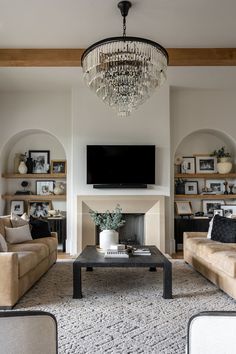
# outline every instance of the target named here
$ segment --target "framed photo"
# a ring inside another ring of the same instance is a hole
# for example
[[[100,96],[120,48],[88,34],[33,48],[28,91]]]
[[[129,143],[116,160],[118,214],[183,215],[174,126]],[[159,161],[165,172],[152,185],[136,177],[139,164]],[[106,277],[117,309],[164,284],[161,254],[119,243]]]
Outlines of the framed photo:
[[[216,173],[217,171],[217,158],[214,156],[196,156],[196,173]]]
[[[183,157],[183,162],[181,164],[181,173],[192,174],[196,173],[195,172],[195,157]]]
[[[46,217],[49,215],[48,211],[52,209],[52,202],[50,201],[29,201],[28,204],[28,215],[31,215],[35,217]]]
[[[49,170],[50,164],[49,166],[50,160],[50,151],[48,150],[30,150],[29,153],[29,157],[33,159],[33,173],[47,173],[51,172]]]
[[[225,204],[224,200],[203,200],[203,209],[204,215],[209,216],[213,216],[215,210],[221,209],[221,207]]]
[[[198,181],[186,181],[185,184],[185,194],[198,194]]]
[[[51,180],[38,180],[40,181],[36,181],[36,194],[39,195],[49,195],[53,194],[53,192],[55,185],[55,181]]]
[[[58,174],[60,173],[65,174],[66,172],[66,160],[52,160],[51,163],[51,173]]]
[[[231,217],[232,215],[236,215],[236,205],[225,205],[220,208],[223,210],[223,216],[227,217]]]
[[[206,180],[206,187],[209,192],[216,194],[223,194],[224,192],[224,180]]]
[[[223,210],[221,209],[217,209],[215,210],[214,211],[214,215],[213,213],[214,216],[217,215],[223,216]]]
[[[11,203],[11,213],[18,214],[16,215],[20,215],[24,214],[24,201],[20,200],[12,200]]]
[[[190,215],[192,214],[192,209],[191,202],[189,201],[175,201],[175,203],[176,211],[177,215],[183,215],[181,216]]]

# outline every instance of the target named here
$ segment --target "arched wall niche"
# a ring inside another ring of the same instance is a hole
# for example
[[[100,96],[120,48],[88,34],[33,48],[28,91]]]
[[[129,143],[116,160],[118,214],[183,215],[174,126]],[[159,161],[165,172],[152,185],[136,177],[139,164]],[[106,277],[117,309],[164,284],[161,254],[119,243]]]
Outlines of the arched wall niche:
[[[10,138],[4,146],[1,151],[0,158],[0,166],[1,174],[5,172],[9,173],[14,172],[14,158],[16,153],[24,153],[30,150],[50,150],[50,160],[59,159],[66,160],[66,152],[64,147],[57,137],[48,132],[44,130],[38,129],[29,129],[17,133]],[[15,191],[20,188],[20,181],[16,179],[11,179],[7,180],[2,178],[1,180],[0,189],[1,194],[8,193],[14,194]],[[57,201],[53,203],[53,208],[58,209],[65,211],[66,209],[66,201]],[[0,214],[2,215],[6,213],[5,202],[1,199],[0,210]],[[34,191],[35,186],[33,181],[29,183],[31,183],[31,189]],[[37,179],[37,173],[34,178]]]
[[[231,153],[234,164],[236,161],[236,142],[231,136],[226,133],[222,131],[211,129],[204,129],[198,130],[193,132],[186,136],[180,141],[175,150],[173,155],[190,156],[197,154],[206,154],[211,153],[215,150],[225,146],[226,150]]]

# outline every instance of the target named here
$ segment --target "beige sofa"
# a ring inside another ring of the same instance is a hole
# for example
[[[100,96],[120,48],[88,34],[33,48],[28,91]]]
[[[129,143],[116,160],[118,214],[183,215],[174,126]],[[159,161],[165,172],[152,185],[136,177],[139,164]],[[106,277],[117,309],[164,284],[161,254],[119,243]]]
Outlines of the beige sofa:
[[[236,299],[236,243],[223,243],[207,239],[207,233],[203,232],[184,232],[184,259],[188,264],[192,265],[195,269],[229,295]]]
[[[51,233],[51,237],[38,238],[34,240],[16,244],[8,244],[8,252],[0,252],[0,309],[5,309],[12,308],[23,294],[52,266],[56,262],[57,256],[57,233]],[[5,237],[5,226],[11,227],[10,218],[0,218],[0,233]]]

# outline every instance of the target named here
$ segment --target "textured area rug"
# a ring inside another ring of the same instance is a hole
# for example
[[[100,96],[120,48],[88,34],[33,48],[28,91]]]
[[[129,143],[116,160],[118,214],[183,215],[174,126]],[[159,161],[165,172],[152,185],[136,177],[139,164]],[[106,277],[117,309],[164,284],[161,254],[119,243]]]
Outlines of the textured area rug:
[[[72,299],[72,262],[61,262],[53,266],[45,276],[26,294],[15,308],[31,310],[37,309],[52,312],[56,317],[58,322],[59,336],[59,353],[91,354],[98,353],[131,354],[142,353],[169,354],[176,353],[183,354],[185,350],[187,323],[192,315],[204,310],[236,310],[236,302],[188,266],[182,261],[173,261],[173,299],[165,301],[162,297],[162,271],[150,272],[146,269],[106,269],[98,268],[91,272],[82,271],[82,288],[84,297],[80,299]]]

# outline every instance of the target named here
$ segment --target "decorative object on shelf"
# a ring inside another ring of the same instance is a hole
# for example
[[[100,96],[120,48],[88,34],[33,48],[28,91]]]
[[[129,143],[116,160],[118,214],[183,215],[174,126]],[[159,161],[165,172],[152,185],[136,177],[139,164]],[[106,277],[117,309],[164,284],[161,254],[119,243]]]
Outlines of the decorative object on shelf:
[[[14,159],[14,173],[19,173],[19,170],[18,169],[21,161],[24,161],[24,155],[20,153],[16,153]]]
[[[33,173],[48,173],[49,171],[50,155],[50,151],[48,150],[30,150],[29,153],[29,158],[32,158],[33,160]]]
[[[26,174],[27,172],[27,167],[24,161],[21,161],[19,165],[18,170],[20,174]]]
[[[229,184],[229,188],[230,190],[229,194],[231,195],[235,194],[233,192],[234,184]]]
[[[61,195],[65,193],[65,187],[64,183],[60,182],[56,182],[55,188],[53,189],[53,193],[56,195]]]
[[[89,88],[93,90],[104,102],[116,110],[119,116],[126,117],[135,109],[149,98],[153,94],[155,90],[165,82],[168,62],[168,52],[159,44],[147,39],[126,36],[126,17],[131,6],[130,1],[120,1],[118,5],[123,17],[123,37],[118,37],[106,38],[90,46],[83,54],[81,60],[84,75],[84,80]]]
[[[216,173],[217,171],[217,158],[214,156],[196,156],[196,173]]]
[[[212,180],[206,180],[206,185],[207,191],[208,193],[210,188],[211,193],[218,194],[223,194],[224,190],[224,181],[222,180],[210,179]]]
[[[27,172],[28,174],[32,174],[33,173],[34,163],[32,158],[30,157],[29,156],[26,160]]]
[[[50,217],[62,217],[62,215],[60,211],[61,210],[56,210],[52,209],[54,210],[48,210],[48,215],[49,213]]]
[[[183,159],[181,166],[181,173],[191,174],[195,173],[195,157],[188,157],[184,156]]]
[[[99,245],[101,249],[105,251],[105,250],[110,249],[111,246],[119,243],[119,236],[117,230],[116,232],[117,229],[125,224],[125,220],[123,219],[122,210],[121,208],[118,204],[115,209],[111,211],[108,210],[104,213],[99,213],[96,211],[90,210],[90,215],[95,224],[95,225],[99,227],[101,231],[99,235]]]
[[[203,209],[204,215],[209,216],[213,216],[214,210],[219,209],[221,209],[221,206],[225,205],[225,204],[224,200],[204,200],[202,201],[203,205]]]
[[[228,195],[228,182],[226,181],[224,182],[223,183],[225,188],[224,195]]]
[[[185,194],[185,183],[186,181],[184,179],[178,178],[175,181],[175,194]]]
[[[216,157],[217,159],[217,169],[220,174],[226,174],[231,172],[232,168],[231,155],[228,151],[227,153],[225,146],[222,146],[220,149],[216,150],[215,149],[211,155]]]
[[[191,202],[189,201],[175,201],[175,204],[176,214],[180,216],[188,216],[193,214],[192,209]]]
[[[50,201],[29,201],[28,204],[28,215],[31,215],[35,217],[46,217],[50,214],[48,212],[51,208],[52,210],[52,202]]]
[[[181,171],[181,165],[183,161],[183,157],[181,155],[177,154],[175,157],[174,161],[175,169],[175,173],[180,173]]]
[[[213,213],[214,211],[213,216],[218,215],[223,216],[223,210],[221,209],[216,209],[213,211]]]
[[[231,217],[236,215],[236,205],[224,205],[220,208],[223,210],[223,216],[227,217]]]
[[[51,173],[54,174],[61,174],[59,173],[65,174],[66,172],[66,160],[52,160],[51,163]]]
[[[55,181],[51,180],[40,180],[36,181],[36,194],[39,195],[50,195],[54,193]]]
[[[198,181],[186,181],[185,184],[185,194],[196,194],[194,195],[198,194]]]
[[[30,195],[31,193],[31,191],[30,190],[26,190],[26,189],[29,185],[29,182],[27,181],[22,181],[21,184],[22,188],[23,186],[23,191],[21,190],[16,191],[15,195]]]
[[[13,213],[19,215],[25,214],[24,213],[24,201],[22,200],[12,200],[11,203],[11,213]]]

